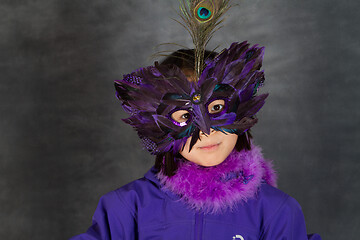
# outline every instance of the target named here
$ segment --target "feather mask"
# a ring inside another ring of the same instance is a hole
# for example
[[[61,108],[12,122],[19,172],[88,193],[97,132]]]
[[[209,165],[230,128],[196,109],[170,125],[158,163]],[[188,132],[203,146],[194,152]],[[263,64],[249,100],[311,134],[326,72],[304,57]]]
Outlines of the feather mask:
[[[138,69],[132,73],[124,76],[123,80],[115,80],[116,95],[122,102],[122,106],[131,116],[123,121],[134,127],[145,146],[153,154],[157,154],[171,151],[175,153],[180,151],[188,138],[192,136],[191,147],[195,144],[201,131],[208,135],[212,129],[228,133],[241,134],[253,126],[258,121],[254,116],[264,104],[268,94],[257,95],[258,88],[264,83],[264,74],[261,70],[264,48],[256,45],[252,47],[246,42],[234,43],[228,48],[224,50],[206,65],[199,76],[197,82],[189,82],[183,71],[174,65],[161,65],[157,63],[153,66]]]

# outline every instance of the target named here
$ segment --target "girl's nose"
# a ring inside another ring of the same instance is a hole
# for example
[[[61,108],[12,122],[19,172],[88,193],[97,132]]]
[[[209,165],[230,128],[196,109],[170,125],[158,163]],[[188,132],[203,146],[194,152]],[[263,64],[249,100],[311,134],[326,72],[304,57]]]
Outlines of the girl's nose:
[[[205,132],[201,131],[200,132],[200,136],[208,136],[213,134],[216,130],[212,129],[210,129],[210,134],[206,134]]]

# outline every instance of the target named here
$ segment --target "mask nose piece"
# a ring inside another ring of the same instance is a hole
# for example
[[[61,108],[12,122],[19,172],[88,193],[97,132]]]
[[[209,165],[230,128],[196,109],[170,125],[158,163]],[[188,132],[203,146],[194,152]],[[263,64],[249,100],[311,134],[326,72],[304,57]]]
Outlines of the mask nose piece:
[[[202,120],[203,120],[200,124],[199,122],[199,126],[200,132],[201,134],[210,135],[212,129],[209,127],[211,127],[210,124],[210,118],[209,120],[207,116],[204,116]]]
[[[204,104],[193,105],[193,111],[195,119],[196,124],[200,131],[201,131],[207,134],[210,134],[211,121],[206,108]]]

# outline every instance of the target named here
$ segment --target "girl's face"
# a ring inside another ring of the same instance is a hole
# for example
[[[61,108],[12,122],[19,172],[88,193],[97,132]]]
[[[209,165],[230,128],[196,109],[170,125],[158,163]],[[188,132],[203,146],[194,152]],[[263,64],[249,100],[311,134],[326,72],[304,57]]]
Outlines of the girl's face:
[[[216,131],[212,129],[210,135],[205,135],[204,133],[200,133],[200,137],[189,153],[191,137],[187,139],[184,149],[180,153],[184,158],[196,164],[206,167],[215,166],[223,162],[229,155],[233,150],[236,144],[238,138],[237,134],[224,133],[220,131]]]
[[[190,152],[189,150],[192,137],[188,138],[186,142],[185,146],[182,151],[179,152],[183,157],[189,161],[202,166],[206,167],[215,166],[223,162],[233,150],[236,144],[239,135],[235,134],[225,133],[211,129],[210,135],[207,135],[202,132],[200,132],[199,140],[195,144]],[[195,78],[194,71],[186,69],[181,69],[185,74],[187,78],[190,83]],[[218,100],[214,102],[214,106],[209,106],[209,112],[213,114],[212,109],[220,106],[224,106],[223,100]],[[180,112],[179,116],[184,116]]]

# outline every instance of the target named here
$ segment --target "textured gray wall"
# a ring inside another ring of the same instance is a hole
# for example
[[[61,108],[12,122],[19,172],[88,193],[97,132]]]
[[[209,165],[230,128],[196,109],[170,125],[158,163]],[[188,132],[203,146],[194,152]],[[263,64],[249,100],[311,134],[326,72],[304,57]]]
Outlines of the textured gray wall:
[[[64,239],[84,231],[90,225],[93,212],[101,195],[143,175],[152,164],[152,156],[140,149],[139,141],[131,128],[120,121],[125,115],[114,96],[113,81],[139,67],[152,64],[148,57],[156,51],[152,47],[165,42],[175,42],[191,47],[191,41],[184,30],[170,18],[176,16],[177,0],[32,0],[0,0],[0,201],[0,239]],[[239,7],[232,9],[225,27],[214,37],[211,47],[221,44],[220,49],[229,46],[231,42],[247,40],[267,47],[264,64],[267,80],[262,92],[271,92],[267,102],[259,115],[260,122],[254,129],[255,142],[262,146],[265,156],[273,160],[280,174],[279,188],[296,198],[303,207],[309,232],[319,232],[326,240],[345,239],[357,239],[360,234],[359,173],[360,141],[359,100],[359,59],[360,51],[359,16],[360,4],[359,0],[242,0]]]

